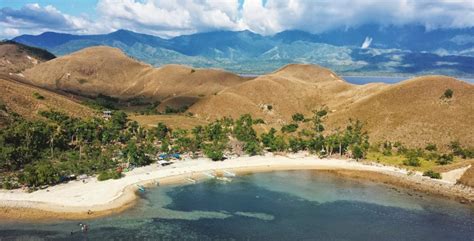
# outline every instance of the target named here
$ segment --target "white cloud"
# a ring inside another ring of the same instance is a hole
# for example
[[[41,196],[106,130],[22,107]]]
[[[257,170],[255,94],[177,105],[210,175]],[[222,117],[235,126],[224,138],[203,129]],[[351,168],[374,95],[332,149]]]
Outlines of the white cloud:
[[[21,32],[17,29],[13,28],[6,28],[3,30],[3,34],[6,36],[10,36],[13,37],[19,35],[20,33]]]
[[[93,25],[87,18],[68,15],[61,12],[53,6],[49,5],[43,7],[36,3],[34,4],[27,4],[18,10],[6,7],[0,9],[0,28],[4,28],[3,35],[6,36],[22,33],[40,33],[46,31],[56,31],[78,33],[87,33]]]
[[[223,29],[228,30],[241,30],[246,28],[239,16],[239,5],[238,0],[221,1],[203,0],[185,0],[167,1],[151,0],[145,1],[123,0],[100,0],[97,8],[104,21],[112,23],[110,27],[113,29],[125,28],[137,31],[156,34],[161,36],[174,35],[204,31],[219,30]]]
[[[260,0],[247,0],[243,6],[243,18],[245,23],[254,31],[266,34],[270,34],[289,29],[298,29],[316,33],[331,29],[342,27],[344,28],[358,26],[364,24],[373,23],[385,25],[420,24],[425,25],[428,29],[443,28],[461,28],[474,26],[474,1],[470,0],[400,0],[396,1],[366,0],[339,0],[335,1],[325,0],[290,0],[286,1],[278,0],[267,0],[265,4]]]
[[[76,33],[104,33],[119,29],[127,29],[162,36],[173,36],[198,32],[218,30],[241,30],[248,29],[254,32],[269,35],[285,30],[294,29],[317,33],[336,28],[348,28],[371,23],[385,25],[422,24],[429,29],[444,28],[461,28],[474,26],[474,0],[265,0],[245,0],[240,7],[239,0],[98,0],[93,20],[85,15],[75,16],[64,14],[53,6],[41,6],[37,4],[29,4],[17,10],[6,7],[0,9],[0,28],[18,29],[22,33],[36,33],[49,30]]]

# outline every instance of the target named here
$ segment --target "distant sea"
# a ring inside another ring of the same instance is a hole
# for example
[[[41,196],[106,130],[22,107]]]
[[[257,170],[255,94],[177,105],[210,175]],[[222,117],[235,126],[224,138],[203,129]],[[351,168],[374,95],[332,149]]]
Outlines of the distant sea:
[[[378,82],[387,83],[391,84],[400,82],[404,80],[410,79],[415,77],[417,76],[392,77],[394,76],[341,76],[343,79],[350,83],[355,84],[364,84]],[[470,83],[474,83],[474,79],[465,78],[461,78],[455,77],[456,78]]]
[[[362,85],[363,84],[380,82],[383,83],[387,83],[391,84],[401,82],[401,81],[416,77],[417,76],[340,76],[349,83]],[[455,77],[455,78],[474,84],[474,78]],[[258,75],[247,74],[243,74],[240,76],[247,77],[257,77]]]
[[[325,172],[311,171],[289,171],[285,172],[258,173],[235,177],[231,183],[208,180],[193,185],[163,186],[147,189],[135,207],[117,215],[94,220],[74,221],[57,221],[34,223],[15,223],[0,219],[0,240],[201,240],[314,240],[389,241],[412,240],[447,241],[472,241],[474,236],[474,212],[469,206],[404,189],[361,180],[342,178]],[[80,233],[79,222],[86,222],[90,228],[88,233]]]

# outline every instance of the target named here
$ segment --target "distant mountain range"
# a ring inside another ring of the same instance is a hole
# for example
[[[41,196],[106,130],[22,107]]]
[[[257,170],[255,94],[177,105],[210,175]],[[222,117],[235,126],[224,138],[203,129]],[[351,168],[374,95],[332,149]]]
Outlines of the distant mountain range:
[[[44,48],[57,55],[64,55],[91,46],[105,45],[119,48],[132,57],[156,66],[174,63],[209,68],[221,68],[243,74],[260,74],[270,72],[286,64],[293,63],[308,63],[317,64],[330,68],[343,75],[400,75],[441,74],[470,77],[474,77],[474,28],[460,29],[441,29],[429,31],[421,26],[391,26],[365,25],[357,28],[330,31],[319,34],[313,34],[301,31],[286,31],[270,36],[264,36],[248,31],[221,31],[179,36],[169,39],[122,30],[100,35],[76,35],[48,32],[38,35],[23,35],[12,39],[17,42],[36,47]]]

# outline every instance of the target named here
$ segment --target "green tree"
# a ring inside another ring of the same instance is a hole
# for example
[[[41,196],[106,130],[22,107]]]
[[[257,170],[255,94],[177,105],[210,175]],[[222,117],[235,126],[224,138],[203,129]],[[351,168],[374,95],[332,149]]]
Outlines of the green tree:
[[[209,144],[205,146],[204,150],[204,154],[209,158],[214,161],[224,160],[223,159],[224,155],[223,150],[224,150],[224,146],[218,143],[212,143],[214,144]]]
[[[444,93],[443,94],[442,98],[448,99],[452,98],[454,93],[452,89],[446,89]]]
[[[236,138],[240,141],[247,142],[251,142],[256,140],[256,131],[252,128],[253,122],[252,118],[249,113],[244,115],[240,116],[240,118],[235,121],[234,130],[233,132]]]
[[[295,132],[298,128],[298,124],[292,123],[291,124],[285,125],[281,128],[281,131],[284,133],[290,133]]]
[[[445,165],[449,164],[453,162],[454,158],[453,154],[444,154],[440,155],[436,161],[437,163],[441,165]]]
[[[167,137],[170,130],[164,123],[161,122],[157,124],[157,125],[153,130],[154,133],[158,140],[162,141]]]
[[[151,159],[146,155],[142,149],[138,147],[134,141],[130,141],[124,151],[124,155],[125,155],[129,163],[136,166],[142,166],[147,165],[151,163]]]

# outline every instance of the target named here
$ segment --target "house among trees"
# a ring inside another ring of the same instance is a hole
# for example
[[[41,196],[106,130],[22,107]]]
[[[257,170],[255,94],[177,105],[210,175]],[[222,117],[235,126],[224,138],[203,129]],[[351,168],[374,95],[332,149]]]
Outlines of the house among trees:
[[[103,113],[103,118],[107,120],[109,120],[112,116],[112,111],[108,110],[104,110]]]

